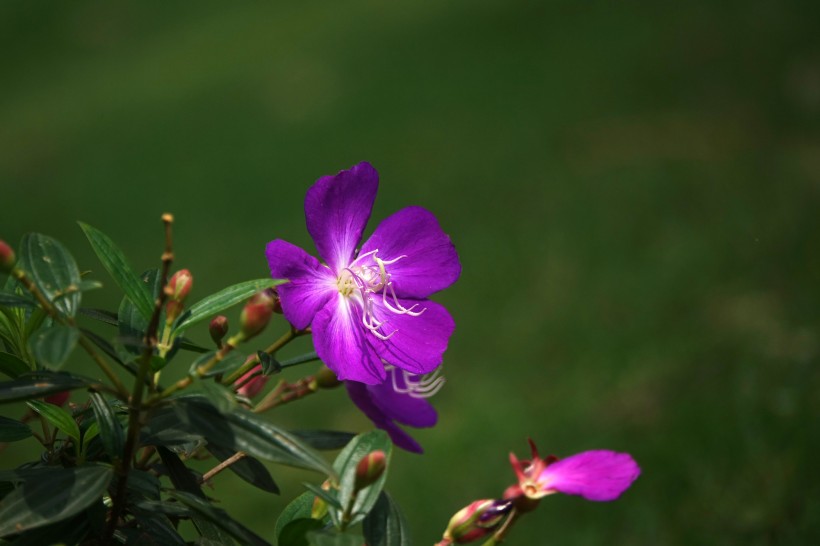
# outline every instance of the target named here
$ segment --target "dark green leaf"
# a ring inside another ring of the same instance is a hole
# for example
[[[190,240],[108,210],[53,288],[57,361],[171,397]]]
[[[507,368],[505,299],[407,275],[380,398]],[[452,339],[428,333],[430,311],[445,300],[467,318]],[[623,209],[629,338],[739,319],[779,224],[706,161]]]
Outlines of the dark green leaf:
[[[93,380],[65,374],[48,372],[38,372],[29,376],[24,376],[12,381],[0,382],[0,403],[12,402],[42,397],[59,392],[81,388],[94,384]]]
[[[86,514],[79,514],[73,517],[51,524],[36,528],[17,536],[11,544],[14,546],[38,546],[49,545],[80,544],[89,531],[89,523]]]
[[[154,513],[159,513],[167,515],[171,517],[180,518],[189,518],[192,514],[189,508],[177,502],[171,502],[148,500],[135,500],[130,504],[135,510],[147,515]]]
[[[39,364],[47,368],[54,370],[59,369],[65,362],[76,345],[81,334],[77,328],[58,324],[46,329],[40,331],[32,341],[32,351]]]
[[[121,458],[124,444],[124,435],[122,427],[116,413],[102,396],[98,393],[91,393],[90,398],[100,431],[100,437],[104,450],[114,459]]]
[[[184,337],[176,337],[180,349],[200,353],[207,353],[210,349],[201,346],[195,343]]]
[[[178,334],[195,324],[211,317],[230,307],[247,299],[261,290],[279,285],[287,281],[279,279],[258,279],[237,284],[224,289],[197,302],[180,318],[174,330],[174,334]]]
[[[37,302],[31,298],[22,296],[14,293],[3,290],[0,293],[0,306],[13,307],[26,307],[33,308],[38,306]]]
[[[146,498],[155,501],[159,501],[161,484],[157,477],[150,473],[143,471],[132,469],[129,473],[127,485],[128,490],[138,493]]]
[[[356,535],[331,531],[311,531],[306,534],[310,546],[361,546],[364,542],[363,537]]]
[[[38,233],[30,233],[23,236],[20,246],[20,260],[18,265],[29,274],[39,289],[48,300],[54,302],[54,306],[65,315],[74,316],[79,305],[80,299],[80,292],[76,289],[81,281],[79,270],[74,259],[65,247],[55,239]],[[63,295],[67,291],[74,292],[55,301],[56,297]]]
[[[286,523],[278,537],[278,546],[309,546],[307,535],[308,532],[318,530],[323,528],[322,522],[316,519],[304,518],[299,518]]]
[[[380,450],[384,452],[388,463],[392,452],[392,444],[387,434],[380,429],[357,435],[342,451],[334,462],[334,468],[340,476],[339,499],[343,507],[347,508],[352,501],[350,525],[354,524],[364,518],[376,502],[386,480],[387,471],[373,484],[361,490],[354,496],[354,489],[357,465],[364,456],[373,451]],[[329,510],[336,524],[339,520],[341,511]]]
[[[171,491],[171,495],[190,508],[195,512],[228,533],[236,539],[242,544],[248,544],[256,546],[269,546],[269,543],[251,531],[234,520],[223,510],[215,507],[204,499],[191,493]]]
[[[365,539],[368,546],[411,546],[412,542],[409,535],[408,525],[398,506],[386,492],[382,491],[374,507],[364,519],[363,528]]]
[[[64,298],[78,292],[86,292],[104,287],[101,282],[94,280],[83,280],[78,283],[69,286],[61,293],[55,296],[54,301]]]
[[[267,469],[263,464],[253,457],[247,455],[230,465],[228,468],[243,480],[258,488],[278,495],[280,491]],[[206,447],[218,460],[224,461],[233,456],[236,452],[230,449],[211,443]]]
[[[16,378],[20,375],[30,371],[29,366],[22,360],[18,357],[12,354],[0,351],[0,371],[12,379]]]
[[[351,439],[355,437],[354,433],[338,431],[318,430],[295,430],[290,432],[315,449],[322,450],[329,450],[340,449],[349,443]]]
[[[289,503],[281,512],[276,522],[274,529],[274,536],[279,546],[291,546],[297,542],[283,542],[283,538],[282,534],[286,527],[292,522],[302,519],[310,519],[313,504],[315,496],[309,492],[305,492]],[[321,526],[321,522],[317,520],[311,520],[314,521]],[[304,531],[301,536],[304,537]]]
[[[76,446],[80,446],[80,429],[76,422],[70,413],[58,406],[37,400],[29,400],[27,405],[42,416],[54,426],[73,439]]]
[[[65,519],[83,510],[100,498],[106,490],[112,475],[111,467],[103,465],[87,465],[78,467],[68,468],[43,467],[22,472],[18,471],[3,472],[0,481],[12,481],[18,484],[13,491],[7,494],[0,504],[0,537],[34,528]]]
[[[19,421],[5,417],[0,416],[0,442],[12,442],[26,439],[32,435],[32,431],[28,425]]]
[[[80,308],[78,313],[113,326],[118,326],[119,322],[117,313],[110,311],[100,309],[88,308]]]
[[[163,515],[152,515],[154,516],[140,518],[139,523],[141,534],[134,543],[137,544],[147,542],[151,544],[163,545],[178,545],[183,546],[187,543],[176,530],[168,518]]]
[[[262,351],[257,351],[257,357],[262,366],[262,371],[263,375],[270,375],[275,374],[281,371],[282,365],[272,356],[266,352]]]
[[[316,496],[320,498],[329,505],[337,509],[341,509],[342,507],[337,498],[333,490],[329,490],[327,491],[311,483],[304,482],[303,485]]]
[[[124,254],[107,235],[86,223],[78,222],[102,264],[116,283],[146,320],[150,319],[154,306],[152,293],[146,288],[145,284],[127,262]]]
[[[143,340],[150,318],[145,318],[139,308],[127,297],[122,300],[118,310],[119,330],[120,337],[126,348],[132,354],[141,355],[143,347]],[[156,268],[143,273],[140,279],[148,293],[155,297],[160,289],[160,273]]]

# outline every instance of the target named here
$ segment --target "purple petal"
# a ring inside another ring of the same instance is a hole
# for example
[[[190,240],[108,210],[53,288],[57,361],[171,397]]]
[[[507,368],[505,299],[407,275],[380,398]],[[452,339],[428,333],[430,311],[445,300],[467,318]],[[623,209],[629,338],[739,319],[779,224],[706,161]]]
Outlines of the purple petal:
[[[405,393],[395,392],[392,379],[388,377],[381,385],[371,385],[367,387],[370,397],[383,414],[389,418],[402,424],[418,428],[425,428],[434,426],[437,421],[437,412],[426,399],[417,398]],[[402,373],[399,371],[394,369],[394,373]]]
[[[593,450],[571,456],[549,465],[541,474],[539,480],[549,489],[553,489],[565,494],[578,495],[593,501],[612,501],[622,494],[640,474],[640,468],[629,454],[603,450]]]
[[[373,299],[374,315],[378,321],[384,321],[382,332],[390,337],[386,340],[381,340],[372,335],[367,338],[384,361],[415,374],[425,374],[434,370],[443,361],[443,354],[447,347],[449,339],[455,328],[455,324],[451,316],[443,306],[430,300],[399,300],[399,304],[408,310],[416,305],[415,312],[425,309],[419,316],[392,313],[385,305],[379,296]],[[388,302],[394,306],[396,302]]]
[[[387,266],[398,297],[424,298],[451,285],[460,275],[461,267],[457,253],[448,235],[443,232],[434,215],[423,207],[408,207],[397,212],[383,221],[362,247],[360,255],[378,249],[377,257],[383,261],[389,261],[404,256],[395,263]]]
[[[288,279],[290,281],[276,288],[281,299],[283,313],[288,321],[299,329],[304,329],[310,324],[316,314],[338,290],[336,286],[336,278],[328,267],[324,266],[315,258],[293,244],[277,239],[267,244],[266,254],[272,277]]]
[[[376,427],[386,431],[395,445],[409,451],[417,453],[422,453],[423,449],[413,438],[389,419],[374,402],[371,397],[371,387],[361,383],[353,381],[346,381],[345,384],[351,399],[358,408],[373,422]]]
[[[337,275],[353,261],[354,253],[370,215],[378,187],[378,174],[369,163],[362,162],[348,170],[344,170],[333,176],[322,177],[308,190],[305,201],[305,212],[307,228],[315,243],[319,254]]]
[[[375,351],[365,340],[365,332],[359,308],[337,292],[336,297],[330,300],[326,306],[319,311],[313,321],[312,329],[314,345],[319,358],[336,374],[339,380],[352,380],[370,384],[381,383],[387,375],[384,367]]]

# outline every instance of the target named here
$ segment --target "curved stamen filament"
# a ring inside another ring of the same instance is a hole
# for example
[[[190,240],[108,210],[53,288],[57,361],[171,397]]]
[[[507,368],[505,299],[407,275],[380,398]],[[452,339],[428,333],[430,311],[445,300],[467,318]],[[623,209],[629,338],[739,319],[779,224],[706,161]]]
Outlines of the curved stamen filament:
[[[393,366],[387,365],[386,368],[391,377],[394,391],[400,394],[407,394],[412,397],[421,399],[431,397],[439,392],[445,383],[446,379],[441,372],[441,367],[429,374],[419,376],[403,370],[399,370]],[[399,385],[399,377],[403,383],[403,386]]]

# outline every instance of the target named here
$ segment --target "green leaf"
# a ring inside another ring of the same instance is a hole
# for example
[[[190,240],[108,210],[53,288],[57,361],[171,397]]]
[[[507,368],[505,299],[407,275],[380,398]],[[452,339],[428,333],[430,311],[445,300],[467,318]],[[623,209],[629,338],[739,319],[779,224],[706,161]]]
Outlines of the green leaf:
[[[333,490],[326,491],[320,487],[304,481],[303,485],[317,497],[321,498],[325,503],[338,509],[343,509]]]
[[[101,288],[104,286],[101,282],[94,280],[83,280],[78,283],[71,285],[63,292],[55,296],[55,301],[78,292],[85,292]]]
[[[0,290],[0,306],[11,307],[26,307],[33,308],[38,306],[38,303],[33,299],[10,292],[4,290]]]
[[[382,491],[376,503],[373,508],[363,521],[363,528],[365,540],[368,546],[411,546],[412,542],[410,538],[408,525],[398,506],[386,492]]]
[[[22,534],[17,536],[11,544],[18,546],[68,545],[77,544],[81,544],[83,540],[89,531],[89,525],[87,513],[81,513],[72,517],[47,525],[30,530]],[[1,544],[8,544],[4,542]]]
[[[86,453],[88,447],[92,440],[98,436],[100,432],[99,422],[93,421],[82,433],[81,453]]]
[[[381,430],[375,430],[356,436],[342,451],[334,462],[334,468],[340,476],[339,501],[346,510],[352,501],[350,526],[364,518],[376,502],[386,480],[387,469],[376,482],[357,492],[354,499],[356,467],[361,459],[370,452],[380,450],[384,452],[388,463],[392,452],[392,444],[387,433]],[[340,521],[342,511],[335,511],[331,509],[330,513],[336,523]]]
[[[262,366],[262,373],[267,376],[275,374],[281,371],[283,365],[272,356],[266,352],[261,350],[257,352],[257,357]]]
[[[84,232],[96,254],[104,267],[129,300],[133,303],[145,320],[150,319],[154,306],[153,298],[145,284],[127,262],[124,254],[107,235],[86,223],[78,222]]]
[[[235,474],[245,481],[264,491],[279,494],[280,490],[265,466],[256,459],[247,455],[227,467]],[[216,444],[210,443],[207,447],[208,451],[214,455],[219,461],[224,461],[233,456],[236,452],[231,449],[225,448]]]
[[[39,364],[47,368],[54,370],[58,370],[65,362],[76,345],[81,334],[77,328],[58,324],[46,329],[40,331],[32,341],[32,351]]]
[[[363,537],[351,534],[328,531],[311,531],[306,534],[310,546],[361,546],[364,542]]]
[[[112,476],[112,468],[104,465],[87,465],[70,468],[43,467],[21,471],[12,471],[0,472],[0,481],[15,482],[15,488],[5,496],[0,504],[0,536],[5,536],[42,526],[68,518],[80,512],[99,499],[105,492]]]
[[[94,384],[94,380],[61,373],[43,372],[19,378],[13,381],[0,382],[0,403],[13,402],[42,397],[59,392],[81,388]]]
[[[189,442],[198,437],[227,448],[245,452],[252,456],[275,462],[312,470],[334,477],[336,473],[321,455],[292,435],[248,411],[238,407],[223,413],[202,395],[185,395],[174,399],[168,404],[158,409],[151,417],[143,432],[142,443],[171,446]]]
[[[76,446],[79,446],[81,437],[79,427],[71,414],[58,406],[37,400],[31,400],[26,403],[30,408],[38,413],[52,424],[74,440]]]
[[[224,289],[199,301],[181,316],[173,332],[175,335],[180,333],[197,323],[213,316],[228,308],[249,298],[256,293],[267,288],[274,287],[288,281],[280,279],[258,279],[237,284]]]
[[[38,233],[30,233],[23,236],[20,246],[20,259],[18,266],[25,270],[45,297],[63,314],[73,317],[79,305],[81,295],[77,288],[81,280],[79,270],[74,259],[65,247],[55,239]],[[73,292],[56,300],[57,296],[61,296],[67,292]]]
[[[251,531],[234,520],[223,510],[215,507],[204,499],[193,494],[179,491],[171,491],[170,494],[195,512],[231,535],[242,544],[248,544],[254,546],[269,546],[269,543]]]
[[[311,531],[319,530],[323,528],[322,522],[318,520],[309,518],[299,518],[286,523],[278,537],[278,544],[281,546],[310,546],[306,535]]]
[[[110,325],[117,326],[119,325],[119,321],[117,313],[101,309],[89,308],[80,308],[79,313],[95,320],[97,320]]]
[[[31,371],[28,365],[18,357],[12,354],[0,351],[0,371],[9,377],[13,379],[27,372]]]
[[[122,299],[117,315],[118,315],[120,340],[122,341],[127,351],[132,354],[141,355],[142,349],[143,339],[149,323],[150,317],[146,318],[131,300],[127,297]],[[143,273],[141,280],[150,294],[158,295],[160,280],[160,273],[156,268]]]
[[[355,437],[354,433],[338,431],[318,430],[294,430],[290,433],[300,438],[305,443],[318,450],[331,450],[340,449],[349,443],[351,439]]]
[[[16,420],[1,416],[0,417],[0,442],[13,442],[25,439],[33,435],[30,427],[24,423]]]
[[[292,546],[299,543],[291,539],[288,541],[283,541],[283,532],[290,523],[299,520],[306,519],[310,520],[311,512],[315,496],[312,492],[305,492],[297,497],[284,508],[277,519],[274,529],[275,542],[280,546]],[[311,520],[320,526],[322,524],[317,520]],[[305,528],[301,536],[304,537]]]
[[[124,435],[122,427],[115,411],[99,393],[91,393],[90,398],[96,419],[99,425],[100,437],[104,450],[114,459],[120,459],[123,451],[124,441]]]

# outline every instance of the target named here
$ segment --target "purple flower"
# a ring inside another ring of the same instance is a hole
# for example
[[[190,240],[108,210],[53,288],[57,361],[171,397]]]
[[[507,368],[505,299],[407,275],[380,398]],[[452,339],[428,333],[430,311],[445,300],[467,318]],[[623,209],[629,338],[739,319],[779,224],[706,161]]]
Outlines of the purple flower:
[[[340,380],[352,380],[370,384],[380,384],[386,377],[384,362],[415,374],[427,374],[439,366],[455,324],[444,307],[427,299],[430,295],[451,285],[459,276],[461,267],[454,247],[432,213],[420,207],[407,207],[385,219],[356,252],[377,193],[378,174],[370,164],[364,162],[334,176],[321,177],[308,191],[305,202],[306,224],[324,264],[293,244],[277,239],[267,244],[266,253],[272,276],[291,281],[278,287],[284,316],[299,330],[311,326],[317,355],[334,371]]]
[[[354,381],[344,381],[349,395],[356,406],[379,428],[386,431],[395,445],[411,452],[422,453],[423,449],[412,437],[399,427],[397,423],[417,428],[426,428],[434,426],[437,421],[437,412],[426,399],[436,393],[444,383],[444,378],[435,374],[425,377],[418,377],[388,366],[389,379],[380,384],[370,385]]]
[[[543,459],[539,457],[534,444],[530,442],[532,450],[532,459],[528,461],[519,461],[514,454],[510,454],[511,463],[519,481],[517,485],[512,486],[505,492],[504,499],[514,499],[522,496],[535,500],[557,492],[573,495],[578,495],[592,501],[612,501],[620,496],[640,474],[640,468],[629,454],[603,450],[586,451],[560,460],[553,456]]]

